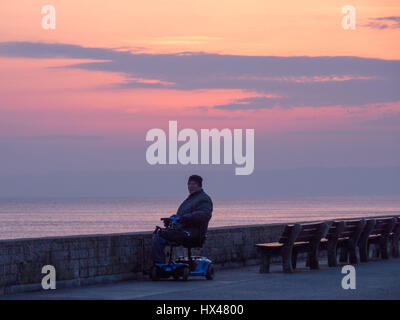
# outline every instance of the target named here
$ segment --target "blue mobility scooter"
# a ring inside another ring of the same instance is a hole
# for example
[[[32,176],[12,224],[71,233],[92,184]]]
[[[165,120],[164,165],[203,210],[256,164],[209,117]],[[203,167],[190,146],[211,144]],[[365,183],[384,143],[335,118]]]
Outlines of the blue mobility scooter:
[[[205,240],[206,236],[196,243],[194,242],[189,245],[184,245],[182,246],[188,249],[188,255],[179,257],[174,260],[172,260],[173,247],[176,247],[182,245],[175,242],[168,241],[168,245],[170,246],[169,257],[169,261],[166,263],[157,263],[151,268],[150,276],[153,281],[157,281],[161,278],[170,278],[171,276],[176,280],[182,279],[183,281],[187,280],[189,276],[203,276],[208,280],[213,280],[214,276],[214,266],[212,262],[205,257],[199,256],[191,256],[191,248],[201,248]],[[161,218],[167,228],[174,229],[176,224],[180,216],[174,215],[169,218]],[[162,229],[157,226],[155,232],[157,232]]]

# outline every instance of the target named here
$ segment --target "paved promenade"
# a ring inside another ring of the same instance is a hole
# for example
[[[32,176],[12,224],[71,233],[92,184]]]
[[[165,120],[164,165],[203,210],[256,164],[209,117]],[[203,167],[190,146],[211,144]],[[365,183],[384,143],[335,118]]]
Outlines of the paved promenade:
[[[201,277],[191,277],[187,282],[170,280],[162,280],[156,283],[149,280],[129,281],[112,284],[53,290],[4,296],[0,297],[0,299],[171,299],[175,300],[184,299],[243,299],[247,300],[268,299],[400,299],[400,259],[392,259],[384,261],[378,260],[365,263],[356,266],[356,290],[344,290],[341,286],[342,279],[345,275],[341,273],[341,267],[333,268],[328,268],[325,261],[321,262],[321,270],[307,270],[302,262],[294,275],[282,273],[280,265],[273,265],[270,274],[259,274],[257,266],[230,269],[217,271],[214,281],[208,281]]]

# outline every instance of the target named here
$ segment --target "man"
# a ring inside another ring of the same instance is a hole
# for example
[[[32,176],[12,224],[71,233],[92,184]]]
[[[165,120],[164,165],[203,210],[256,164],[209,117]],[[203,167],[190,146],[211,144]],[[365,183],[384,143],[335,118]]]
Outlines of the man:
[[[211,198],[203,191],[202,186],[203,178],[197,175],[193,175],[189,177],[188,186],[189,195],[179,207],[177,213],[178,219],[173,228],[165,229],[156,229],[153,235],[152,244],[152,259],[154,263],[165,263],[166,260],[164,250],[166,245],[170,242],[175,242],[182,245],[188,245],[200,242],[200,240],[204,238],[207,230],[209,221],[212,215],[213,205]],[[168,221],[165,225],[169,223]]]

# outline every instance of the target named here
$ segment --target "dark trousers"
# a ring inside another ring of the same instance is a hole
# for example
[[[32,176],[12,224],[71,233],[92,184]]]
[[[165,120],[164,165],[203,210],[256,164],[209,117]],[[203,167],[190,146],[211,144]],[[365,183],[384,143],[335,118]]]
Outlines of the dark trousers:
[[[152,243],[152,247],[151,256],[154,263],[166,263],[165,251],[165,247],[171,243],[175,243],[179,245],[183,245],[191,239],[186,232],[178,230],[170,229],[160,229],[159,231],[153,234]]]

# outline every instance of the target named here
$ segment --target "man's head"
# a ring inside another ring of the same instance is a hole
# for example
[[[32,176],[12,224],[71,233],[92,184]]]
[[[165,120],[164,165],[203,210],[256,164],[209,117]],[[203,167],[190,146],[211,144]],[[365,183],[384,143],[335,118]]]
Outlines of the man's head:
[[[188,190],[190,194],[191,194],[196,191],[201,189],[202,187],[202,182],[203,180],[201,176],[197,175],[191,175],[188,180]]]

